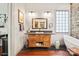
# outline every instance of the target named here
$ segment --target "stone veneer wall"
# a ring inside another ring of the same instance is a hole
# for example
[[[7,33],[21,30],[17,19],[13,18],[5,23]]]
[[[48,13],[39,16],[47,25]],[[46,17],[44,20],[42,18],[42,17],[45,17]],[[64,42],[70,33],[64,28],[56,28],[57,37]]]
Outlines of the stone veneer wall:
[[[70,4],[71,8],[70,7],[71,11],[71,36],[76,37],[74,38],[79,38],[79,4],[77,3],[74,3]]]

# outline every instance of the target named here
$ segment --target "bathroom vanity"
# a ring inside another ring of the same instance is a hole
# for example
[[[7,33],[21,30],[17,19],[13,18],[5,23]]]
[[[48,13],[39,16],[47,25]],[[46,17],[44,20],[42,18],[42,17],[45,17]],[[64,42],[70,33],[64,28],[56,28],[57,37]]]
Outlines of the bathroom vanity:
[[[49,48],[51,45],[50,41],[51,43],[51,32],[50,31],[46,32],[48,31],[44,32],[45,31],[41,32],[43,31],[39,32],[29,32],[28,35],[28,47],[44,47]]]

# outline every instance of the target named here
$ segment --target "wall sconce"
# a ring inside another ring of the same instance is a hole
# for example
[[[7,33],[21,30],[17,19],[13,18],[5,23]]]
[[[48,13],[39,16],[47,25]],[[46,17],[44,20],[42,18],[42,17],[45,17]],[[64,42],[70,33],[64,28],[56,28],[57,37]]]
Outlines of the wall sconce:
[[[44,16],[51,16],[51,12],[49,11],[45,11],[44,14]]]
[[[35,16],[36,15],[35,11],[29,11],[29,15],[31,16]]]

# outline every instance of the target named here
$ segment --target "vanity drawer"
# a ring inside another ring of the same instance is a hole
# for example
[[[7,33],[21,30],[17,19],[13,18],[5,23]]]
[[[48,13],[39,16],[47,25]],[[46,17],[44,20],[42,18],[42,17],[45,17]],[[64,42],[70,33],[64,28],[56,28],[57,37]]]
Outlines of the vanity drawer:
[[[36,37],[40,36],[35,34],[33,35],[28,35],[28,37]]]

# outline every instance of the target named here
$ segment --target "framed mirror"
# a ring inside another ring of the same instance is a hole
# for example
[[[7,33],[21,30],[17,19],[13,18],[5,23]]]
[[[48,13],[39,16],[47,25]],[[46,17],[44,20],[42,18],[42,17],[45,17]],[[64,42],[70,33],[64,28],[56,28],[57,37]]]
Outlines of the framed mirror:
[[[47,29],[47,19],[45,18],[33,18],[32,21],[32,29]]]
[[[0,27],[4,27],[5,24],[7,19],[6,14],[0,14]]]

